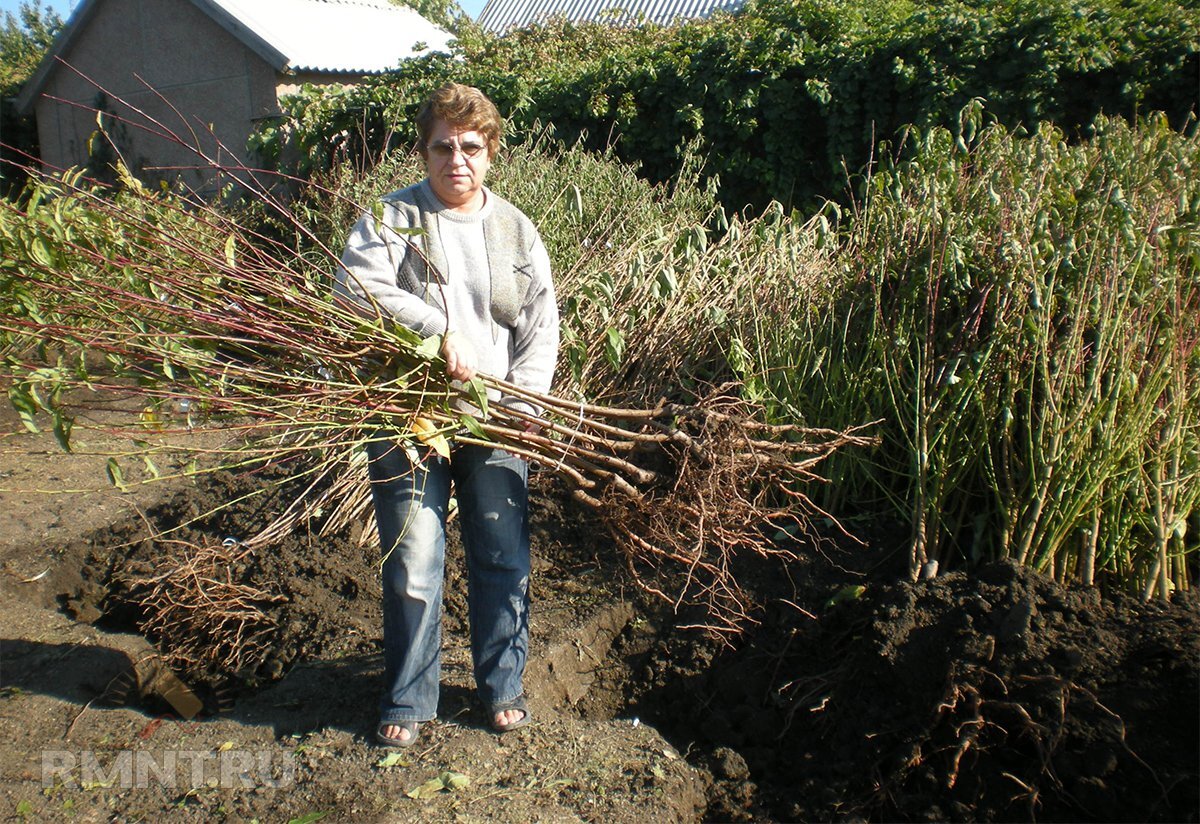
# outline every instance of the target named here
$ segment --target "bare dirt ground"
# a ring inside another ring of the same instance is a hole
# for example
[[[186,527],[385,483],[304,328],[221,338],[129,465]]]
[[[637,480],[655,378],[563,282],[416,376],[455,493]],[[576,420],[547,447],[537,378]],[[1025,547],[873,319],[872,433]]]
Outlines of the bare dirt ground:
[[[533,659],[527,681],[536,724],[502,737],[491,733],[472,694],[461,572],[452,566],[446,612],[446,644],[440,721],[424,728],[419,746],[392,757],[371,742],[382,669],[375,553],[348,540],[324,541],[301,535],[250,559],[247,573],[277,597],[273,631],[259,665],[238,673],[187,673],[189,685],[173,695],[150,642],[136,632],[138,615],[121,596],[121,571],[167,564],[174,545],[145,537],[235,498],[253,481],[222,476],[205,483],[167,482],[119,493],[106,483],[104,456],[62,454],[50,436],[25,434],[7,410],[0,471],[4,502],[0,510],[0,562],[3,572],[0,717],[0,816],[7,819],[92,821],[223,820],[461,821],[696,820],[705,806],[705,777],[653,728],[611,708],[605,717],[585,717],[575,709],[603,667],[613,639],[633,621],[633,606],[593,568],[572,569],[538,555],[536,571],[555,570],[537,582]],[[253,529],[258,503],[218,517],[180,535],[201,543],[206,529],[220,540]],[[198,697],[205,706],[192,720],[178,717],[179,694]],[[106,438],[83,435],[79,450],[104,452]],[[456,775],[454,790],[429,784]]]
[[[472,694],[460,558],[452,552],[445,605],[445,660],[439,721],[425,727],[419,747],[392,755],[370,742],[382,667],[375,551],[352,540],[303,534],[239,557],[229,576],[262,592],[262,653],[234,668],[198,667],[176,680],[138,629],[137,591],[128,582],[173,564],[181,545],[151,537],[254,488],[254,476],[153,484],[120,494],[104,482],[104,457],[62,454],[49,436],[21,433],[14,415],[4,409],[0,436],[0,817],[11,821],[606,821],[1200,821],[1200,604],[1186,593],[1165,606],[1066,588],[1006,563],[914,584],[898,580],[896,559],[876,546],[809,549],[788,569],[749,565],[742,572],[768,604],[760,625],[731,647],[672,629],[675,620],[623,587],[619,560],[581,512],[541,478],[534,510],[534,642],[527,682],[536,722],[504,737],[491,733]],[[226,509],[171,536],[209,545],[250,535],[282,500],[267,498]],[[104,452],[104,438],[83,433],[89,451]]]

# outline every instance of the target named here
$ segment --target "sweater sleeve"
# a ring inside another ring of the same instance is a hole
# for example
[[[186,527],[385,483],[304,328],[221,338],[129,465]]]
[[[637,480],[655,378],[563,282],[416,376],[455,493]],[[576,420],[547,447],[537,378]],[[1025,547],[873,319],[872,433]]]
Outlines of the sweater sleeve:
[[[540,393],[549,392],[555,369],[559,342],[559,317],[548,254],[539,236],[530,252],[533,265],[533,278],[513,331],[512,343],[513,351],[507,380],[523,388]],[[500,402],[523,408],[527,411],[538,413],[530,404],[506,398]]]
[[[352,228],[335,277],[334,295],[351,301],[367,317],[384,317],[411,329],[424,337],[444,332],[447,325],[446,316],[419,296],[400,287],[397,282],[397,272],[407,250],[405,237],[390,227],[405,228],[405,216],[385,202],[383,220],[378,220],[370,213],[363,214]]]

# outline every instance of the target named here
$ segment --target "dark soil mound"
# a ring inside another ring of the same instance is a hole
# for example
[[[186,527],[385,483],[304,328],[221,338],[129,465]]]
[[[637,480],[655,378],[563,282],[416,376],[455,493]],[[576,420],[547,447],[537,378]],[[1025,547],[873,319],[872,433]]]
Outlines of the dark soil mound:
[[[1197,821],[1200,816],[1200,678],[1200,610],[1193,594],[1169,604],[1143,603],[1118,595],[1102,598],[1096,590],[1070,590],[1015,564],[1003,563],[918,583],[836,577],[836,568],[814,559],[808,584],[775,600],[762,625],[735,650],[685,651],[661,641],[639,656],[641,672],[659,686],[635,692],[644,712],[660,715],[665,730],[707,741],[718,786],[708,812],[717,820],[1114,821]],[[815,620],[803,617],[783,597],[816,613]]]

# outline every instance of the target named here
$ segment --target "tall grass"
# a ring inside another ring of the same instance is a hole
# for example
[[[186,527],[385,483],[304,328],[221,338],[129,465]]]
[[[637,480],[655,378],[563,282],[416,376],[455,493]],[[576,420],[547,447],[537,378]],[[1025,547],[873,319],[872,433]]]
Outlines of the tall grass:
[[[870,179],[860,207],[843,221],[844,241],[829,263],[839,273],[836,288],[811,300],[773,306],[787,318],[765,330],[746,329],[744,373],[764,380],[780,414],[833,426],[874,416],[885,418],[882,447],[870,454],[844,454],[829,475],[841,479],[825,503],[897,519],[910,528],[910,574],[979,559],[1012,558],[1062,579],[1093,583],[1100,576],[1165,597],[1172,587],[1188,585],[1187,553],[1195,552],[1200,473],[1200,143],[1155,117],[1136,127],[1107,120],[1087,144],[1070,144],[1051,126],[1027,137],[996,127],[980,129],[981,110],[965,109],[959,133],[939,129],[913,137],[915,151],[907,162],[886,164]]]

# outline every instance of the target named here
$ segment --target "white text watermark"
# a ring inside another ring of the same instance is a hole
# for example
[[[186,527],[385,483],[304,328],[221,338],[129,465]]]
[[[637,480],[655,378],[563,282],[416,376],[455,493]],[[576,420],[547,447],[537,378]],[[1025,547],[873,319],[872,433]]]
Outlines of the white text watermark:
[[[274,788],[290,787],[295,781],[295,758],[293,754],[274,750],[127,750],[91,751],[46,750],[41,753],[41,781],[43,787],[63,786],[70,788],[114,787],[123,789],[157,787],[193,789],[212,787],[231,789]]]

